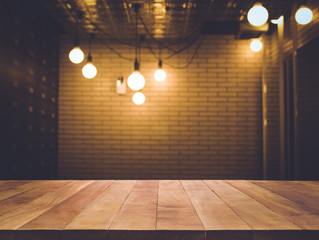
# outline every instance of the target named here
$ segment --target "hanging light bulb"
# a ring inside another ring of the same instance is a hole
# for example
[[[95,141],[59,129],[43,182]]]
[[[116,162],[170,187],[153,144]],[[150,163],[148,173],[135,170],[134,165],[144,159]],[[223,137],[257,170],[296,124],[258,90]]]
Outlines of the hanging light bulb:
[[[155,72],[154,75],[155,80],[159,81],[160,82],[164,81],[166,78],[166,73],[162,68],[161,52],[161,49],[159,45],[159,61],[158,68]]]
[[[134,70],[132,74],[128,77],[127,81],[128,87],[132,90],[137,91],[142,89],[145,85],[145,79],[141,73],[139,71],[139,64],[137,60],[138,59],[135,59],[134,66]]]
[[[250,46],[251,50],[255,52],[259,52],[262,48],[263,47],[263,43],[258,39],[255,39],[251,41]]]
[[[87,60],[87,64],[82,68],[82,73],[85,78],[90,79],[94,78],[95,77],[97,73],[97,69],[96,68],[92,62],[91,49],[91,39],[95,38],[93,34],[90,35],[89,44],[89,52]]]
[[[96,68],[93,64],[92,62],[92,58],[90,54],[88,57],[88,61],[86,65],[82,68],[82,73],[85,78],[90,79],[94,78],[95,77],[97,73],[97,69]]]
[[[306,25],[307,24],[312,20],[313,16],[312,10],[310,9],[304,5],[302,5],[297,11],[295,15],[295,18],[298,23],[302,25]]]
[[[261,3],[257,3],[248,11],[247,18],[250,24],[254,26],[261,26],[267,22],[269,14],[268,13],[267,9],[264,7],[263,7]]]
[[[82,62],[84,58],[84,54],[80,47],[79,46],[75,46],[69,53],[69,58],[72,63],[78,64]]]
[[[135,8],[134,9],[136,17],[136,36],[135,53],[134,70],[132,74],[128,77],[127,82],[129,88],[135,91],[141,90],[145,85],[145,79],[141,73],[139,71],[140,66],[138,60],[137,61],[138,42],[138,24],[137,26],[138,20],[138,13],[140,5],[136,3],[136,4],[131,5]]]
[[[133,96],[132,98],[133,102],[137,105],[142,105],[145,101],[145,97],[143,93],[141,92],[136,92]]]
[[[157,69],[154,74],[155,81],[156,80],[160,82],[164,81],[166,78],[166,72],[162,69]]]
[[[78,24],[78,20],[83,18],[83,12],[79,12],[77,13],[76,24],[76,28],[75,39],[73,43],[73,48],[69,53],[69,58],[71,62],[77,64],[81,63],[84,59],[84,54],[80,47],[79,46],[79,41]]]

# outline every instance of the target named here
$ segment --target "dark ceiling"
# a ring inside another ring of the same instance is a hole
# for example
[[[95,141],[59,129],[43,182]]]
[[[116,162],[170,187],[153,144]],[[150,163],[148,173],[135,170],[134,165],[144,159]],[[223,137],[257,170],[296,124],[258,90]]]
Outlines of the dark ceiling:
[[[99,38],[125,41],[132,41],[135,37],[135,16],[134,7],[136,3],[140,5],[138,17],[138,29],[139,35],[143,35],[153,41],[182,41],[193,37],[201,33],[212,34],[236,34],[239,22],[245,22],[247,12],[256,1],[250,0],[43,0],[45,5],[58,21],[66,33],[74,34],[76,26],[76,19],[79,13],[83,12],[83,18],[79,22],[79,30],[82,35],[88,33],[95,33]],[[269,0],[267,1],[260,1],[269,11],[270,19],[278,18],[281,14],[289,14],[293,0]]]

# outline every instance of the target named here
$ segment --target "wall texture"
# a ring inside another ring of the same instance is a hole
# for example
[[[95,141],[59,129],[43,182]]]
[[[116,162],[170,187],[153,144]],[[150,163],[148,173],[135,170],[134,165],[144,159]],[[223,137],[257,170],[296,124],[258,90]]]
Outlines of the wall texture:
[[[133,61],[127,61],[119,58],[96,40],[92,47],[93,60],[98,70],[97,78],[89,80],[80,75],[83,64],[75,65],[69,62],[67,54],[72,47],[72,39],[66,36],[62,39],[60,55],[59,122],[59,178],[118,178],[136,178],[140,179],[165,178],[212,178],[256,179],[261,177],[262,156],[261,93],[261,75],[262,53],[253,53],[249,48],[249,40],[234,40],[233,36],[225,35],[221,36],[207,36],[193,62],[187,69],[175,69],[163,63],[168,76],[166,82],[158,83],[152,78],[158,62],[146,48],[141,50],[141,71],[147,81],[143,92],[146,96],[146,102],[141,106],[135,105],[131,100],[133,92],[129,90],[124,96],[115,93],[116,78],[120,76],[127,78],[133,69]],[[168,62],[181,67],[194,52],[194,47]],[[134,59],[134,48],[121,45],[111,45],[125,56]],[[86,43],[82,41],[82,48],[86,48]],[[164,59],[168,52],[163,52]]]
[[[58,37],[59,31],[55,24],[41,6],[41,2],[34,0],[29,1],[14,0],[0,2],[0,76],[1,142],[1,156],[0,179],[49,179],[56,178],[57,168],[57,117],[58,55]]]

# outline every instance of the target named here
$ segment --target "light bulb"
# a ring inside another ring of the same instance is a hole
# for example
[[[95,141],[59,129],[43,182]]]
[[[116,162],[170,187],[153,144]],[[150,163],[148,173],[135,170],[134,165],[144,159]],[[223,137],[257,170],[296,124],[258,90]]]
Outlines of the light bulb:
[[[139,71],[135,70],[128,78],[127,81],[128,87],[132,90],[137,91],[142,89],[145,85],[145,80],[143,76]]]
[[[162,69],[160,68],[156,70],[154,74],[155,81],[156,80],[160,82],[164,81],[166,78],[166,72]]]
[[[266,23],[268,19],[268,12],[266,8],[264,7],[259,3],[257,3],[248,11],[247,18],[250,24],[254,26],[260,26]]]
[[[136,92],[133,96],[132,98],[133,102],[137,105],[142,105],[145,101],[145,97],[143,93],[141,92]]]
[[[258,39],[255,39],[251,41],[250,46],[251,50],[255,52],[259,52],[262,48],[263,47],[263,43]]]
[[[313,13],[312,12],[308,7],[302,6],[297,10],[297,11],[295,15],[295,18],[298,23],[302,25],[306,25],[307,24],[311,21],[313,17]]]
[[[97,73],[97,69],[96,68],[93,64],[92,62],[88,62],[82,69],[82,73],[85,78],[91,79],[95,77]]]
[[[82,62],[84,58],[84,54],[80,47],[77,46],[75,47],[71,50],[69,54],[69,58],[72,63],[78,64]]]

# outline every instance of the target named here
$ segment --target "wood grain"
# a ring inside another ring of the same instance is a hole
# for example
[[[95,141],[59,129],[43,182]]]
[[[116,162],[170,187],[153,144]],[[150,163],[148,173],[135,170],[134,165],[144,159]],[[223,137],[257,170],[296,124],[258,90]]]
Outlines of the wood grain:
[[[157,223],[156,230],[203,230],[205,229],[198,216],[193,206],[183,188],[179,180],[162,180],[159,184],[158,198]]]
[[[98,196],[114,182],[105,180],[103,181],[96,181],[90,184],[74,195],[61,203],[52,208],[48,211],[41,215],[19,228],[19,230],[50,229],[48,230],[57,229],[62,229],[75,217],[84,209]]]
[[[319,214],[319,206],[318,202],[319,196],[319,187],[311,186],[304,184],[296,182],[284,181],[251,181],[254,183],[280,195],[292,201],[296,202],[305,207],[311,211],[316,214]]]
[[[107,189],[76,217],[64,228],[69,230],[76,229],[91,229],[104,230],[109,228],[111,224],[118,212],[122,206],[126,198],[133,187],[135,180],[120,180],[115,182]]]
[[[118,214],[117,215],[109,229],[112,230],[123,230],[127,229],[134,230],[155,230],[156,224],[157,197],[159,180],[154,180],[152,181],[137,181]]]
[[[229,206],[254,230],[271,230],[290,229],[290,230],[297,229],[301,228],[292,223],[250,197],[228,184],[224,181],[220,180],[205,180],[204,182]]]
[[[135,239],[140,240],[242,240],[269,240],[296,239],[317,240],[319,236],[319,215],[317,211],[319,199],[319,182],[313,181],[263,181],[229,180],[127,180],[78,181],[70,180],[46,181],[0,181],[0,195],[3,199],[0,203],[0,240],[48,239],[53,240],[63,239],[68,240],[76,239],[127,240]]]
[[[13,197],[6,199],[0,202],[0,215],[2,215],[23,205],[31,201],[55,190],[61,187],[71,183],[73,181],[67,180],[57,180],[59,181],[54,180],[52,181],[41,181],[41,183],[37,182],[37,187],[27,191],[18,194],[13,196]]]
[[[206,230],[252,230],[233,210],[229,207],[213,192],[200,180],[182,180],[182,184],[194,207],[204,225]]]
[[[57,204],[63,201],[80,190],[87,185],[93,181],[75,181],[67,185],[36,199],[17,208],[7,213],[0,216],[0,229],[17,229],[28,222],[51,208]]]
[[[41,181],[34,181],[19,185],[12,188],[4,190],[0,192],[0,201],[7,199],[14,196],[30,190],[39,186],[44,183]]]
[[[23,180],[18,180],[16,181],[0,181],[0,191],[6,190],[7,189],[11,189],[20,185],[26,184],[27,183],[31,181]]]
[[[251,197],[260,203],[269,208],[283,217],[287,219],[304,229],[312,230],[319,229],[319,215],[315,215],[311,213],[308,209],[304,208],[303,206],[270,191],[266,189],[252,183],[248,181],[243,181],[238,180],[234,181],[226,181],[230,184]]]

